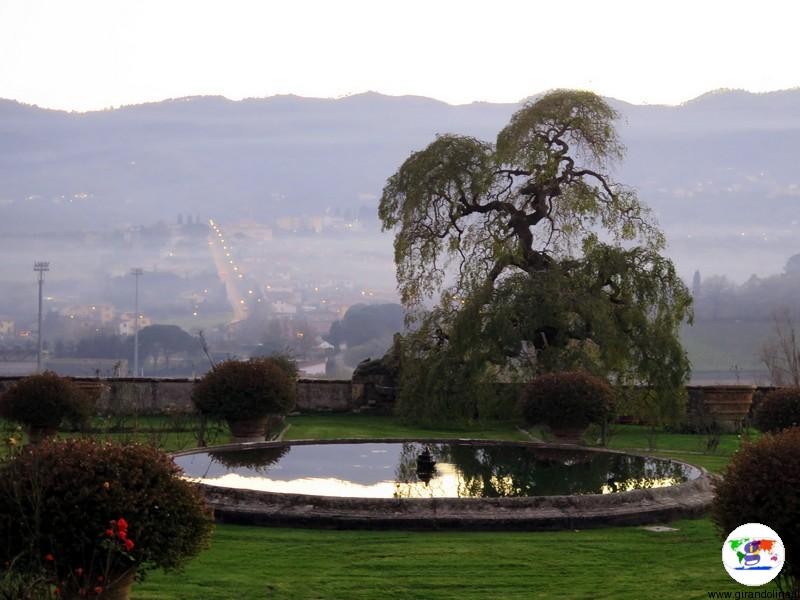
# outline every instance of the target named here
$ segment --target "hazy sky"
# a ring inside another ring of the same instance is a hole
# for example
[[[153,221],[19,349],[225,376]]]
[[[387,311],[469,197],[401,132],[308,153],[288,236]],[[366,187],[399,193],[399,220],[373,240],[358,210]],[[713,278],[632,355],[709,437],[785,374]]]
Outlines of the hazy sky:
[[[220,94],[235,99],[284,93],[330,97],[371,90],[393,95],[419,94],[458,104],[478,100],[510,102],[553,87],[580,87],[636,103],[678,103],[713,89],[724,87],[764,91],[800,86],[798,23],[800,19],[800,1],[579,0],[560,1],[380,0],[259,0],[0,0],[0,96],[48,107],[82,110],[199,94]]]

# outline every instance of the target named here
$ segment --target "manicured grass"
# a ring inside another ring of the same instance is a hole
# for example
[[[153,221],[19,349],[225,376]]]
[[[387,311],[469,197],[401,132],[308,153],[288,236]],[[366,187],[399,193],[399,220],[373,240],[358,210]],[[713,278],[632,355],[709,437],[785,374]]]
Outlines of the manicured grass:
[[[756,440],[761,434],[752,429],[744,434],[720,434],[718,447],[709,451],[709,437],[701,434],[682,434],[659,431],[652,439],[648,434],[650,428],[631,425],[619,425],[613,427],[613,434],[608,442],[611,449],[627,450],[681,460],[701,466],[713,472],[720,472],[745,440]],[[654,447],[650,449],[651,441]]]
[[[531,439],[511,423],[494,423],[481,427],[445,429],[429,429],[405,425],[391,417],[360,414],[331,414],[327,415],[300,415],[287,418],[287,424],[291,426],[285,431],[284,440],[311,439],[357,438],[462,438],[516,440],[526,440]]]
[[[707,451],[709,437],[702,434],[674,433],[659,431],[653,438],[653,449],[664,449],[694,453]],[[613,425],[610,440],[609,447],[622,449],[637,448],[650,448],[649,427],[629,425]],[[761,434],[752,428],[745,435],[733,434],[722,434],[719,438],[719,445],[713,453],[730,456],[738,449],[743,438],[755,439]]]
[[[57,435],[62,438],[89,436],[101,440],[114,441],[120,443],[142,443],[158,447],[168,452],[174,452],[197,447],[198,441],[199,418],[192,416],[178,415],[173,417],[151,416],[108,418],[94,418],[91,423],[92,433],[85,433],[61,430]],[[27,437],[18,425],[0,419],[0,459],[10,451],[8,440],[13,437],[21,444],[27,443]],[[231,438],[226,425],[219,423],[210,423],[205,437],[209,445],[227,443]]]
[[[424,598],[429,599],[502,598],[515,599],[552,598],[632,599],[651,598],[707,598],[706,591],[734,591],[740,589],[726,574],[720,562],[721,542],[708,519],[674,522],[677,532],[655,533],[632,527],[577,531],[520,533],[422,532],[362,532],[219,526],[213,536],[211,549],[189,565],[185,573],[176,575],[153,574],[147,581],[134,587],[133,600],[178,600],[247,598],[316,599]]]

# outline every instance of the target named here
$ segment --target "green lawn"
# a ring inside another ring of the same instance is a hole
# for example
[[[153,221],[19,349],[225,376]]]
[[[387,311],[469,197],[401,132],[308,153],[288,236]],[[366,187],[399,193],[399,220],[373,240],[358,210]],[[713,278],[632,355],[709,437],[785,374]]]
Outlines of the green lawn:
[[[749,430],[746,435],[724,434],[720,436],[717,448],[712,452],[708,452],[708,442],[710,438],[705,435],[681,434],[662,432],[657,433],[652,439],[654,443],[653,448],[649,449],[651,440],[648,435],[648,428],[630,425],[622,425],[613,427],[614,432],[609,441],[609,447],[613,449],[627,450],[686,461],[703,467],[713,472],[720,472],[738,449],[744,440],[757,438],[760,434],[754,430]]]
[[[214,534],[212,549],[201,556],[181,575],[154,574],[145,583],[135,585],[133,600],[254,599],[258,598],[293,599],[370,599],[377,598],[466,599],[589,598],[594,599],[707,598],[706,591],[739,589],[723,570],[720,559],[721,543],[707,519],[674,523],[675,532],[655,533],[638,528],[621,528],[543,533],[393,532],[328,531],[220,526]]]
[[[157,416],[131,416],[115,418],[94,418],[91,423],[91,434],[61,430],[58,435],[62,438],[90,435],[97,439],[126,443],[142,443],[155,446],[169,452],[174,452],[198,446],[197,433],[200,419],[191,415],[176,415],[171,417]],[[16,424],[0,419],[0,459],[9,451],[8,440],[13,437],[20,443],[27,443],[27,437]],[[226,426],[218,423],[209,425],[206,437],[210,445],[227,443],[230,439],[230,434]]]
[[[287,421],[288,428],[283,437],[288,440],[309,439],[358,438],[462,438],[516,440],[526,440],[531,439],[512,423],[495,423],[484,427],[445,429],[428,429],[405,425],[390,417],[356,414],[332,414],[328,415],[304,415],[289,417]]]

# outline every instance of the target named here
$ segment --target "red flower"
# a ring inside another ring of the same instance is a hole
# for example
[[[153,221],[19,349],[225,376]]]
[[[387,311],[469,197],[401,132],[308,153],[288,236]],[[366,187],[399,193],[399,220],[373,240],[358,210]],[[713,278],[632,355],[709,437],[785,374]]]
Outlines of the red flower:
[[[45,560],[50,562],[54,561],[54,557],[51,553],[47,553],[44,558]]]
[[[117,522],[117,527],[122,531],[126,531],[128,527],[128,523],[127,522],[124,518],[120,518]]]
[[[59,595],[61,594],[61,590],[60,587],[55,587],[54,589],[54,593],[57,595]]]
[[[107,529],[105,532],[105,534],[109,537],[113,537],[114,535],[114,533],[112,529]]]
[[[118,536],[122,541],[126,540],[127,536],[127,532],[124,530],[120,530],[118,534]]]
[[[101,586],[97,586],[94,588],[94,592],[99,595],[100,594],[103,592],[103,587]]]
[[[126,539],[125,542],[125,547],[127,551],[131,551],[134,547],[134,543],[132,540],[128,539]]]

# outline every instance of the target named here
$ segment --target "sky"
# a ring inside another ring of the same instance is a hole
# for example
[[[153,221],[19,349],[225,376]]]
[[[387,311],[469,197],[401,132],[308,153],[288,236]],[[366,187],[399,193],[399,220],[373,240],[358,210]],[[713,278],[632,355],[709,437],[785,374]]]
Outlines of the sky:
[[[287,94],[331,98],[370,90],[392,95],[422,95],[457,104],[475,101],[512,102],[555,87],[582,88],[634,103],[677,104],[718,88],[738,88],[761,92],[800,86],[800,37],[796,34],[800,5],[796,0],[725,1],[707,0],[572,0],[568,2],[529,0],[393,0],[189,0],[0,0],[0,97],[51,108],[82,111],[186,96],[217,94],[233,99]]]

